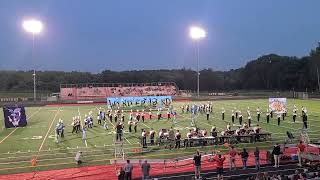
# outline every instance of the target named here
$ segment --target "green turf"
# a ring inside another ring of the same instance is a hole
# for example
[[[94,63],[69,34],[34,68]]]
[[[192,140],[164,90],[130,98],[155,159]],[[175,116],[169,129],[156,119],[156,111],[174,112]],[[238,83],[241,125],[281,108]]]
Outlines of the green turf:
[[[85,165],[108,164],[113,157],[113,142],[114,136],[112,127],[114,126],[109,122],[109,130],[106,131],[95,122],[96,127],[88,130],[87,137],[87,147],[81,138],[81,134],[71,134],[72,129],[71,124],[73,116],[88,114],[89,111],[98,112],[97,108],[101,107],[106,108],[102,105],[90,105],[86,106],[41,107],[30,107],[26,108],[28,119],[28,126],[24,128],[12,129],[8,129],[2,128],[0,132],[0,168],[0,174],[23,172],[38,170],[53,169],[69,167],[75,167],[74,158],[75,152],[81,149],[85,160]],[[274,142],[283,142],[286,136],[286,131],[296,132],[302,126],[300,117],[297,121],[300,123],[291,123],[292,116],[291,112],[294,104],[299,108],[303,105],[307,107],[309,116],[309,136],[313,139],[318,138],[320,134],[318,130],[320,126],[320,101],[289,99],[288,102],[289,111],[285,121],[281,121],[281,126],[277,126],[275,116],[267,125],[264,112],[259,123],[263,130],[272,133],[273,142],[262,142],[255,144],[238,144],[237,147],[253,147],[257,146],[268,149],[272,146]],[[202,129],[206,129],[210,132],[211,126],[215,125],[220,129],[226,128],[226,123],[231,121],[231,110],[235,107],[239,108],[243,113],[244,117],[244,122],[247,117],[245,112],[248,106],[250,107],[253,120],[253,125],[257,123],[255,110],[258,106],[265,112],[268,105],[268,99],[258,100],[236,100],[214,101],[214,112],[209,122],[205,118],[206,114],[199,114],[197,121],[197,125]],[[152,152],[144,153],[133,153],[133,149],[138,146],[140,133],[132,134],[125,133],[125,139],[124,144],[126,156],[130,158],[154,158],[158,159],[165,158],[171,158],[193,154],[196,148],[181,149],[179,150],[169,150],[162,147],[155,146],[150,148]],[[161,128],[169,128],[172,126],[176,129],[180,129],[184,138],[190,126],[190,114],[182,114],[179,107],[186,102],[174,102],[174,107],[180,115],[177,119],[178,124],[174,124],[169,120],[163,119],[159,121],[155,120],[148,120],[144,123],[140,123],[138,129],[144,128],[145,129],[153,128],[157,131]],[[59,118],[63,119],[66,126],[65,131],[65,137],[58,145],[54,141],[54,128]],[[36,169],[29,167],[31,158],[35,155],[38,157],[38,166]],[[227,150],[222,146],[216,146],[212,147],[205,147],[200,150],[207,151],[214,149]],[[222,121],[220,111],[223,106],[226,111],[226,116],[225,121]],[[1,123],[3,128],[3,115],[0,110]],[[190,104],[197,103],[201,102],[188,102]],[[128,114],[126,114],[126,122],[128,118]]]

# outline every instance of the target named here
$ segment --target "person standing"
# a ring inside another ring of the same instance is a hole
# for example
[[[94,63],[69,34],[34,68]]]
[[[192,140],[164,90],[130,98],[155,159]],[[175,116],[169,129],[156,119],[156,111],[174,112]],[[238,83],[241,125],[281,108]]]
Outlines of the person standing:
[[[206,110],[206,116],[208,122],[209,120],[210,113],[209,110]]]
[[[239,112],[239,116],[238,114],[239,118],[239,124],[242,125],[242,114],[240,110]]]
[[[136,120],[132,123],[134,123],[134,132],[136,133],[137,132],[138,120]]]
[[[150,108],[149,113],[149,120],[153,119],[152,118],[152,110]]]
[[[223,156],[220,154],[216,157],[216,160],[215,158],[217,170],[218,178],[216,179],[220,180],[220,179],[222,180],[223,178],[223,164],[225,160],[225,157],[221,157]]]
[[[297,110],[294,105],[293,113],[293,117],[292,118],[294,123],[295,123],[297,114]]]
[[[224,120],[225,114],[225,109],[222,107],[221,111],[222,115],[222,120]]]
[[[124,180],[125,178],[125,170],[124,172],[123,167],[120,167],[119,171],[117,173],[118,176],[118,180]]]
[[[149,178],[149,174],[151,166],[150,165],[147,161],[148,160],[144,160],[144,162],[141,166],[142,178],[142,180],[148,180]]]
[[[247,162],[249,155],[246,149],[244,148],[243,147],[243,151],[240,153],[242,161],[243,167],[243,169],[247,169]]]
[[[82,164],[81,157],[82,153],[83,152],[79,151],[76,153],[75,160],[77,164],[78,165]]]
[[[275,164],[276,165],[272,166],[276,168],[279,167],[280,160],[280,156],[281,152],[280,145],[277,143],[274,147],[272,153],[274,157],[274,160]]]
[[[133,166],[130,162],[130,160],[127,160],[127,162],[125,166],[124,167],[125,175],[125,179],[128,180],[132,180],[132,174]]]
[[[256,147],[254,153],[255,165],[255,167],[258,171],[260,168],[260,152],[258,148],[259,147]]]
[[[248,115],[248,124],[250,128],[251,126],[251,120],[252,118],[250,112]]]
[[[259,123],[260,118],[261,110],[260,112],[260,107],[258,107],[257,110],[257,119]]]
[[[175,139],[176,143],[175,148],[180,148],[181,134],[178,129],[175,135]]]
[[[278,126],[280,126],[281,118],[281,113],[279,111],[277,114],[277,122]]]
[[[153,128],[152,127],[149,133],[150,133],[150,144],[153,145],[154,145],[154,142],[155,132]]]
[[[142,141],[142,146],[143,148],[147,148],[147,143],[146,140],[147,142],[146,138],[147,134],[146,134],[145,130],[143,130],[141,135]]]
[[[237,152],[234,148],[234,146],[231,146],[230,150],[229,151],[229,157],[230,163],[229,161],[230,167],[230,171],[232,171],[233,166],[236,170],[235,158],[237,154]]]
[[[141,115],[142,121],[144,124],[145,117],[144,110],[142,110]]]
[[[234,115],[234,110],[232,110],[231,118],[232,120],[233,125],[234,124],[235,114]]]
[[[299,164],[297,165],[301,167],[302,165],[302,156],[304,155],[306,146],[304,145],[303,141],[300,141],[298,145],[297,146],[297,151],[299,163]]]
[[[200,179],[201,175],[201,155],[199,151],[200,150],[197,150],[196,154],[193,159],[195,170],[195,179]]]

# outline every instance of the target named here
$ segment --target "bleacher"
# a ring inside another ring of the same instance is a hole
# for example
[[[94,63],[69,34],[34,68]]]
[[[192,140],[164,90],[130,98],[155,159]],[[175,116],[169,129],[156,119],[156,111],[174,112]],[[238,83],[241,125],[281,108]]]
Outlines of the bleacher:
[[[176,84],[172,82],[158,82],[154,83],[102,83],[80,84],[60,84],[60,100],[85,100],[100,99],[108,97],[131,96],[162,96],[166,95],[173,96],[177,95],[178,91],[178,88]]]

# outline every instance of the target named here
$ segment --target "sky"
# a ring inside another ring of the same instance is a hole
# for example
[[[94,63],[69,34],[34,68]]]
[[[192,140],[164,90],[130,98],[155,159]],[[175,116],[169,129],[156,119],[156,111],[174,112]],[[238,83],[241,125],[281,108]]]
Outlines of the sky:
[[[86,71],[96,73],[106,69],[118,71],[129,70],[190,68],[195,69],[197,63],[196,54],[196,42],[189,37],[188,33],[190,26],[196,25],[206,29],[207,37],[199,41],[200,63],[200,68],[210,68],[214,70],[227,70],[244,66],[247,62],[260,56],[272,53],[283,55],[300,57],[308,54],[311,48],[315,48],[320,40],[320,25],[319,0],[311,0],[305,1],[295,0],[184,0],[52,0],[3,0],[0,4],[0,70],[29,70],[34,69],[41,70]],[[44,22],[44,31],[40,34],[36,35],[34,52],[32,48],[32,35],[24,31],[22,24],[24,19],[36,18]]]

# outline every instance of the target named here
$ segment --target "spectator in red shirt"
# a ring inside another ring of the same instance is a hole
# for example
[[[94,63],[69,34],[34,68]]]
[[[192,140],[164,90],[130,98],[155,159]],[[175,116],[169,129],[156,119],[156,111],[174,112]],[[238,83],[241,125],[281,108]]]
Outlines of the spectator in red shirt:
[[[301,167],[302,165],[302,161],[301,163],[302,159],[302,155],[304,155],[305,149],[306,147],[303,142],[304,141],[300,141],[298,145],[297,146],[297,151],[299,163],[299,164],[297,165]]]
[[[229,156],[230,164],[229,162],[230,166],[230,172],[234,166],[235,170],[236,169],[235,158],[237,154],[237,152],[234,148],[234,145],[233,147],[232,145],[229,151]]]
[[[225,160],[225,157],[222,157],[220,153],[218,156],[218,157],[215,158],[217,170],[218,178],[218,180],[223,179],[223,164]]]

